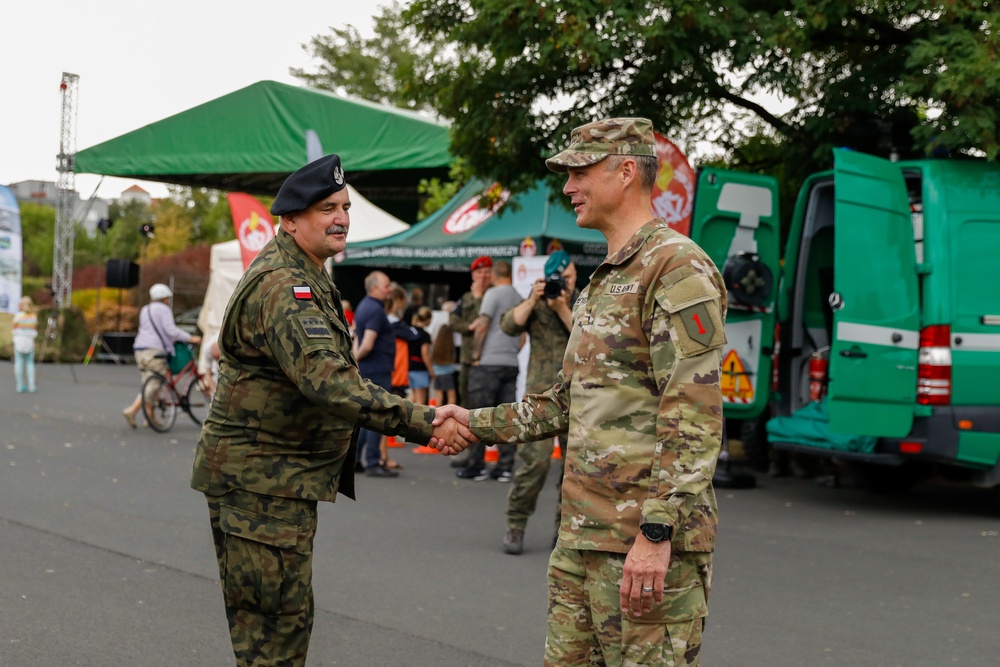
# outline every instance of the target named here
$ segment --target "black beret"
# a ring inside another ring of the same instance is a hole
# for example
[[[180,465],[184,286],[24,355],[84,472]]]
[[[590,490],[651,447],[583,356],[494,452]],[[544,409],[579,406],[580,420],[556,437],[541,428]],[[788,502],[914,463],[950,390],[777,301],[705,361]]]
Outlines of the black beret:
[[[270,214],[279,216],[304,210],[313,204],[346,187],[346,181],[339,156],[334,153],[313,161],[290,175],[283,183],[270,209]]]

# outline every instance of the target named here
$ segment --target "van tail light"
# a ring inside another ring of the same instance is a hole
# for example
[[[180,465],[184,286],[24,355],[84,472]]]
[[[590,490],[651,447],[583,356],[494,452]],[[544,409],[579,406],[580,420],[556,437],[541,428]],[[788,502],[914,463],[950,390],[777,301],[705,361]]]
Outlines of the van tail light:
[[[917,403],[923,405],[948,405],[951,401],[952,382],[951,381],[952,361],[950,345],[950,327],[946,325],[934,325],[921,329],[918,357],[918,372]]]

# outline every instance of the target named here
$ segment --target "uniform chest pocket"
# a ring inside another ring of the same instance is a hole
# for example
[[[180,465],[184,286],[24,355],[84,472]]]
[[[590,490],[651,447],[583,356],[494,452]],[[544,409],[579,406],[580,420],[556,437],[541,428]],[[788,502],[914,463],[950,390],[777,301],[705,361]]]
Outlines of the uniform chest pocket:
[[[677,356],[683,358],[694,356],[722,346],[726,342],[724,326],[720,312],[721,294],[708,277],[702,274],[692,274],[670,284],[661,279],[662,287],[657,291],[656,300],[670,315],[670,335],[675,344]]]

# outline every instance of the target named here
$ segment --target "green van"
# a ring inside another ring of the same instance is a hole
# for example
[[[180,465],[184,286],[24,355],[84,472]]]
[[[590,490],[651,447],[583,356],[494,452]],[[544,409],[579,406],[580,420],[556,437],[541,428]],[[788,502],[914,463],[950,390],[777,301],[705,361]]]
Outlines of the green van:
[[[933,160],[894,162],[847,150],[835,150],[833,170],[810,176],[799,193],[780,264],[777,182],[765,176],[708,169],[699,173],[691,233],[722,269],[730,294],[722,383],[727,417],[750,420],[773,414],[767,428],[774,447],[856,462],[862,471],[880,471],[885,486],[905,486],[933,472],[981,486],[1000,486],[1000,164],[975,161]]]

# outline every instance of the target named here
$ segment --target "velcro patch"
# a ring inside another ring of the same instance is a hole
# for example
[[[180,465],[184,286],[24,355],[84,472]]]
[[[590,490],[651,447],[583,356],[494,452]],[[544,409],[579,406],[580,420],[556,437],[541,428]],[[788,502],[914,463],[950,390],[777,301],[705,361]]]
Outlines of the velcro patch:
[[[679,314],[685,329],[690,338],[706,346],[710,344],[715,333],[716,329],[708,310],[706,302],[701,302],[680,310]]]
[[[308,338],[331,338],[332,334],[325,318],[316,315],[302,314],[293,317]]]
[[[302,285],[300,286],[293,286],[293,294],[295,299],[306,300],[312,300],[312,294],[311,289],[309,285]]]

